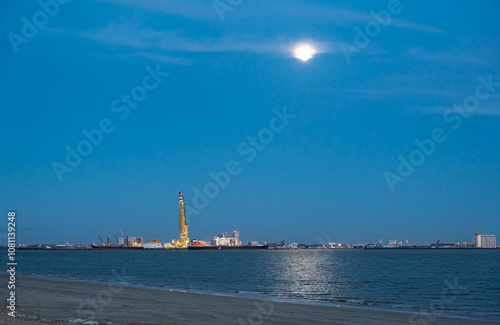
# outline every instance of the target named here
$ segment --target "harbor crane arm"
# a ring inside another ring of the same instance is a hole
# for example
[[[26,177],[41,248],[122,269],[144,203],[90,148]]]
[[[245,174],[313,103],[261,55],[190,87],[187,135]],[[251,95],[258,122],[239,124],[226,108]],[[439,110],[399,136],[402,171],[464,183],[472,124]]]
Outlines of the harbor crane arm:
[[[124,232],[121,226],[119,226],[120,231],[125,241],[125,245],[128,246],[129,246],[129,242],[128,237]]]
[[[112,230],[112,228],[110,228],[110,231],[107,237],[106,246],[111,246],[111,242],[110,237]]]
[[[180,190],[178,193],[179,194],[180,216],[179,220],[180,222],[179,226],[180,228],[180,237],[177,241],[173,241],[173,245],[170,246],[181,247],[186,247],[189,245],[188,228],[188,227],[185,215],[184,207],[184,203],[182,193]]]
[[[189,244],[188,231],[188,227],[185,215],[184,207],[184,203],[182,193],[183,192],[179,191],[179,195],[180,215],[180,237],[178,246],[185,247]]]

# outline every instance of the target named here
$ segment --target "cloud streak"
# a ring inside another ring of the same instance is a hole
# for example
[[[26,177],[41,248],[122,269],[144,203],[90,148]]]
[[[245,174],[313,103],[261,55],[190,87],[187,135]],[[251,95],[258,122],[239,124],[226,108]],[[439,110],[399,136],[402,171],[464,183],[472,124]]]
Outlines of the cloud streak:
[[[103,44],[128,48],[136,53],[119,55],[124,58],[146,57],[170,64],[189,64],[188,60],[175,57],[187,53],[250,53],[271,54],[281,56],[291,56],[295,44],[306,41],[299,36],[306,33],[314,36],[307,42],[313,44],[318,53],[341,53],[340,45],[342,36],[336,33],[337,39],[331,39],[332,34],[328,32],[330,25],[339,26],[345,31],[359,24],[364,24],[374,19],[370,11],[378,11],[385,8],[372,8],[361,11],[339,8],[324,4],[301,1],[289,1],[278,0],[271,2],[258,1],[244,2],[228,14],[228,20],[221,23],[211,1],[193,0],[188,3],[172,1],[137,0],[107,0],[108,3],[130,10],[136,19],[125,23],[113,21],[101,29],[76,33],[80,36]],[[428,33],[446,33],[438,28],[393,18],[389,26]],[[207,34],[191,32],[192,20],[196,20],[196,24],[207,25]],[[305,29],[298,28],[289,32],[290,36],[284,36],[279,26],[289,26],[291,21],[295,27],[304,25]],[[184,19],[190,20],[186,26]],[[268,28],[275,25],[274,29]]]
[[[244,38],[240,35],[227,35],[217,39],[213,38],[197,39],[191,38],[183,35],[182,31],[178,30],[170,31],[164,31],[143,27],[137,22],[119,25],[113,24],[96,32],[83,32],[80,35],[86,38],[102,43],[122,46],[145,51],[150,50],[161,50],[165,51],[199,53],[230,52],[235,53],[242,52],[265,53],[291,53],[291,47],[296,43],[282,39],[268,40],[257,40],[249,36]],[[337,47],[333,42],[313,42],[319,53],[324,52],[335,52]]]
[[[267,1],[252,1],[251,3],[239,5],[233,14],[238,21],[231,21],[231,24],[237,23],[247,25],[255,25],[262,21],[274,21],[282,19],[300,21],[307,21],[310,23],[327,23],[330,25],[345,26],[346,24],[359,23],[364,24],[373,19],[370,10],[377,11],[385,8],[374,7],[365,12],[348,9],[339,8],[328,5],[313,3],[305,1],[276,0],[271,2]],[[219,21],[211,1],[191,0],[189,4],[184,2],[144,0],[140,1],[134,0],[108,0],[109,2],[135,9],[140,9],[151,12],[162,13],[168,15],[200,20],[211,21]],[[439,33],[444,34],[447,32],[433,26],[428,26],[398,19],[392,19],[390,26],[432,33]]]

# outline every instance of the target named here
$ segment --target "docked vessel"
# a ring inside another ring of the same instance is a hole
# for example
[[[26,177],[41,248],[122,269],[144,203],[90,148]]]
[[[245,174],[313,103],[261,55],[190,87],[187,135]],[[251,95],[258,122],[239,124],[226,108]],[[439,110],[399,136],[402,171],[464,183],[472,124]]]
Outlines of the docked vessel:
[[[187,248],[190,250],[267,250],[269,247],[269,245],[260,245],[256,242],[254,242],[250,245],[246,244],[243,245],[239,239],[239,231],[233,231],[233,237],[227,237],[227,234],[217,236],[213,236],[212,244],[207,244],[203,241],[199,240],[193,240]]]
[[[269,246],[270,245],[240,245],[236,246],[220,245],[215,245],[195,246],[189,245],[187,250],[267,250]]]
[[[145,248],[141,246],[126,246],[112,245],[108,246],[104,245],[100,245],[92,244],[91,246],[92,250],[142,250]]]

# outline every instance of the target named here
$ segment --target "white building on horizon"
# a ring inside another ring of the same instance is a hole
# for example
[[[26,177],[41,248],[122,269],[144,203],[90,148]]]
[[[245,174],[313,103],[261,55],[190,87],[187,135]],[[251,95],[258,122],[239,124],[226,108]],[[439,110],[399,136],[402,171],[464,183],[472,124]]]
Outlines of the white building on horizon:
[[[474,235],[475,235],[474,247],[477,248],[496,248],[496,236],[494,235],[482,235],[476,232]]]

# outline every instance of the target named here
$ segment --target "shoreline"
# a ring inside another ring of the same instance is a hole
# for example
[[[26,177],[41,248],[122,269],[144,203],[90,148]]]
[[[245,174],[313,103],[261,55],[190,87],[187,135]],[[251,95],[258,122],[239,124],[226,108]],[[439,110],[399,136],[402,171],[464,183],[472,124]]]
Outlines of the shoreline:
[[[325,302],[313,301],[285,298],[280,299],[269,296],[240,293],[226,293],[207,291],[201,291],[185,289],[175,289],[164,287],[142,285],[140,284],[119,284],[117,285],[129,288],[149,290],[163,292],[180,293],[184,293],[204,296],[208,297],[213,296],[247,299],[254,301],[262,301],[280,304],[293,304],[307,306],[312,305],[333,308],[360,309],[366,311],[375,311],[424,315],[434,317],[441,317],[480,321],[500,322],[495,320],[481,319],[468,316],[425,312],[413,312],[403,308],[397,309],[393,309],[381,307],[357,305],[350,305],[343,302]],[[72,279],[47,276],[37,276],[19,275],[18,278],[25,278],[35,280],[42,280],[65,283],[79,283],[83,284],[108,285],[109,281],[89,280]]]
[[[276,324],[301,324],[313,321],[316,324],[412,324],[500,324],[496,321],[479,320],[472,318],[392,310],[384,310],[377,308],[335,305],[290,301],[265,300],[238,296],[177,291],[156,287],[121,285],[115,282],[95,282],[82,280],[52,279],[24,276],[18,276],[16,290],[17,298],[17,310],[19,314],[61,324],[76,324],[69,320],[94,321],[98,324],[105,322],[116,324],[214,324],[222,322],[229,322],[233,324],[271,323]],[[39,320],[16,318],[16,322],[30,324],[45,324]],[[12,320],[7,314],[4,307],[0,321]],[[1,284],[5,287],[7,278],[3,273],[0,277]]]
[[[437,313],[411,311],[403,308],[397,309],[393,309],[381,307],[362,305],[350,305],[343,302],[324,302],[285,298],[274,298],[276,297],[253,294],[248,294],[239,292],[231,293],[224,293],[212,291],[206,291],[183,289],[175,289],[164,287],[154,286],[150,286],[139,284],[130,284],[132,283],[122,284],[118,283],[119,286],[131,288],[157,291],[162,292],[183,293],[206,296],[215,296],[255,300],[260,301],[267,301],[279,304],[294,304],[307,306],[311,305],[335,308],[358,309],[369,311],[375,311],[401,313],[408,314],[416,314],[442,317],[495,322],[500,323],[500,321],[476,318],[470,316],[456,315]],[[18,278],[26,278],[34,280],[43,280],[56,282],[69,283],[93,284],[98,285],[108,285],[109,281],[89,280],[72,279],[47,276],[35,276],[19,275]]]

